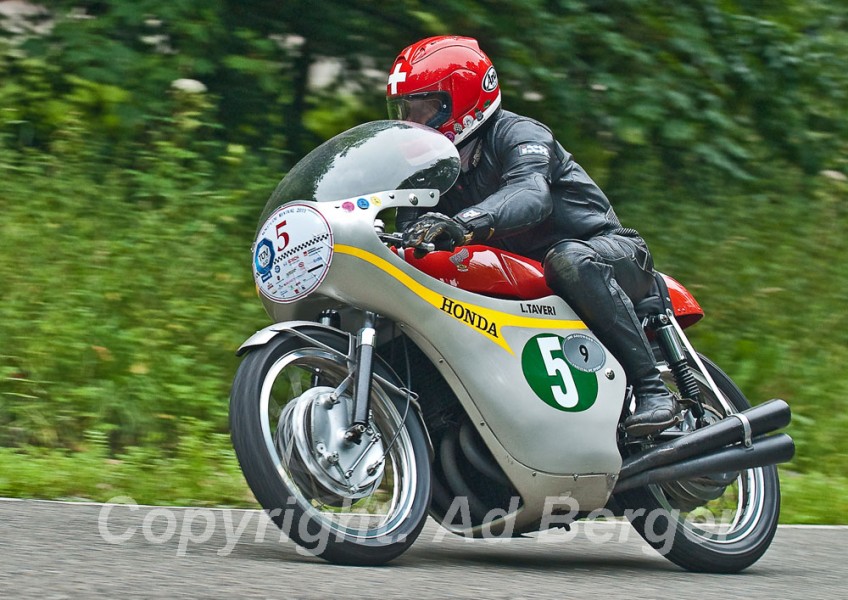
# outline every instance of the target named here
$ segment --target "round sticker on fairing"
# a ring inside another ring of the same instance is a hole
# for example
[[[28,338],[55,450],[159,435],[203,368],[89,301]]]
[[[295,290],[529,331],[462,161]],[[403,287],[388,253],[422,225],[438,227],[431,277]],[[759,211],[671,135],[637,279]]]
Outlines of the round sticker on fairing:
[[[266,221],[260,229],[255,244],[253,266],[255,282],[261,294],[275,302],[290,303],[299,300],[313,292],[323,281],[329,269],[333,253],[333,239],[330,227],[323,215],[314,208],[305,204],[288,204],[277,209]]]
[[[606,361],[606,354],[603,348],[599,342],[592,338],[583,334],[573,334],[566,337],[562,344],[563,354],[570,365],[581,371],[588,372],[595,372],[601,369],[604,365]]]

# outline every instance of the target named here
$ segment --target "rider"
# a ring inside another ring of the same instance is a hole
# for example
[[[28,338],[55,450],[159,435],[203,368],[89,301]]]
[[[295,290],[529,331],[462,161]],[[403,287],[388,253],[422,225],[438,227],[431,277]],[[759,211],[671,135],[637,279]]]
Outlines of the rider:
[[[636,410],[623,423],[629,435],[642,436],[660,431],[679,421],[679,405],[661,379],[651,347],[632,306],[648,294],[653,282],[653,261],[646,244],[636,231],[622,226],[604,193],[559,143],[546,125],[501,108],[501,96],[496,71],[475,40],[467,37],[441,36],[422,40],[404,49],[394,62],[386,87],[390,118],[419,122],[444,133],[458,148],[463,170],[455,186],[439,199],[438,213],[409,208],[398,210],[397,224],[408,247],[427,241],[444,250],[471,243],[484,243],[542,261],[547,285],[563,298],[621,363],[635,392]]]

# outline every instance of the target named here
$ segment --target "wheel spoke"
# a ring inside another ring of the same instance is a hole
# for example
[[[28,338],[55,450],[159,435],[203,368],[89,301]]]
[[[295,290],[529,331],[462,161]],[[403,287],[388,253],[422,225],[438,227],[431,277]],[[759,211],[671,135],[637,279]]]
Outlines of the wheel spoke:
[[[380,535],[400,524],[411,509],[414,492],[414,459],[408,449],[404,419],[385,395],[377,389],[372,398],[372,437],[355,447],[342,441],[338,426],[327,431],[327,423],[334,424],[338,414],[350,415],[351,399],[344,394],[349,378],[346,361],[319,348],[308,348],[283,356],[267,375],[274,380],[263,388],[269,390],[261,415],[263,430],[273,437],[266,446],[276,449],[273,458],[280,466],[279,472],[287,486],[331,529],[367,536]],[[315,409],[316,402],[331,405],[329,409]],[[315,418],[325,419],[328,414],[331,421],[316,423]],[[367,468],[377,464],[373,477]],[[386,447],[386,440],[397,440],[391,447]]]
[[[755,507],[762,505],[762,469],[750,469],[738,474],[735,480],[722,488],[720,480],[706,478],[649,486],[653,494],[666,510],[678,511],[678,523],[695,535],[719,543],[729,543],[749,535],[756,527],[762,512]],[[726,407],[733,405],[724,393],[718,398],[707,380],[698,369],[693,372],[700,387],[704,406],[712,423],[727,416]],[[671,389],[676,388],[667,371],[664,375]],[[688,418],[690,428],[694,423],[694,419]]]

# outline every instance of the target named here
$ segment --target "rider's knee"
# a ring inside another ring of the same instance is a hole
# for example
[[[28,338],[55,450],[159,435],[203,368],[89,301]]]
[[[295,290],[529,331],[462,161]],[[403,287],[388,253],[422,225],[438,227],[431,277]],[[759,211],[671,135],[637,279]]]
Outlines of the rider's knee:
[[[590,245],[581,240],[565,240],[552,247],[545,256],[544,263],[544,273],[546,281],[549,287],[558,293],[562,294],[579,285],[594,269],[594,262],[595,252]]]

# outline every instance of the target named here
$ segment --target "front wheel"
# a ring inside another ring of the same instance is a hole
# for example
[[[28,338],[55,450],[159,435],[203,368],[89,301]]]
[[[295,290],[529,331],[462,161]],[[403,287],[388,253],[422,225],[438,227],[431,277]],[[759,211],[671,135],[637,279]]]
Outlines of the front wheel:
[[[304,337],[284,332],[246,356],[235,377],[230,400],[231,437],[241,468],[255,497],[285,534],[311,553],[338,564],[379,565],[399,556],[415,541],[425,522],[430,496],[430,466],[426,432],[410,397],[388,392],[375,381],[372,387],[370,421],[358,444],[344,438],[351,419],[349,338],[345,334],[314,328]],[[374,365],[375,372],[391,382],[394,376],[380,363]]]
[[[774,465],[735,473],[716,474],[691,480],[652,485],[617,494],[617,501],[626,508],[625,513],[638,533],[652,546],[677,565],[690,570],[700,572],[731,573],[741,571],[756,562],[767,550],[776,532],[780,507],[780,493],[777,469]],[[701,355],[702,362],[724,398],[718,398],[707,383],[705,376],[692,365],[709,421],[716,421],[726,417],[729,412],[739,412],[751,407],[749,402],[730,378],[712,362]],[[694,417],[685,410],[683,429],[693,426]],[[669,387],[673,389],[673,382],[668,378]]]

